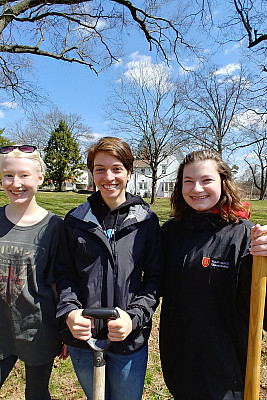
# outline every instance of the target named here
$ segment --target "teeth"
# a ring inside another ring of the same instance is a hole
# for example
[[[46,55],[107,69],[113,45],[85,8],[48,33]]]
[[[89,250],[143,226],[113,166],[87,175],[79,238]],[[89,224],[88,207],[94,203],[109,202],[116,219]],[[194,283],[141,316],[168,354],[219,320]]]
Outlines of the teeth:
[[[116,187],[118,185],[115,184],[113,185],[104,185],[104,188],[111,189]]]
[[[208,197],[209,196],[192,196],[193,199],[204,199]]]

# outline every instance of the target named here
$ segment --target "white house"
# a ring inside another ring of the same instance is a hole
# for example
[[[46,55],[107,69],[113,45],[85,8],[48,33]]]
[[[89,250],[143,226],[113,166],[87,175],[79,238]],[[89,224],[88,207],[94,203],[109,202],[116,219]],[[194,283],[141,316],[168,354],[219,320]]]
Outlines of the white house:
[[[158,177],[156,189],[156,197],[170,197],[173,190],[177,174],[177,170],[184,157],[181,151],[177,150],[158,165]],[[152,188],[151,169],[147,161],[141,160],[135,160],[133,169],[130,180],[127,185],[127,191],[133,194],[137,194],[143,197],[150,197],[152,192]],[[88,169],[86,168],[76,180],[76,185],[77,189],[93,189],[92,178]]]
[[[158,171],[158,178],[156,188],[156,197],[170,197],[173,190],[176,179],[177,174],[177,170],[180,164],[184,157],[182,153],[177,149],[173,154],[169,156],[163,161],[159,164]],[[134,167],[132,175],[131,173],[131,178],[127,186],[127,190],[131,193],[140,195],[142,197],[151,197],[152,188],[151,169],[147,161],[141,160],[134,160]]]

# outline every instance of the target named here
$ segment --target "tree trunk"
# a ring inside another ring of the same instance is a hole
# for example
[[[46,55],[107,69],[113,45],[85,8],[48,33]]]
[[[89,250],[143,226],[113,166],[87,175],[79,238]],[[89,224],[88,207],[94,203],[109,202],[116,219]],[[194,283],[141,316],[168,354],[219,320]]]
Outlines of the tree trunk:
[[[157,171],[152,171],[152,189],[151,200],[150,204],[155,204],[156,198],[156,192],[157,176]]]

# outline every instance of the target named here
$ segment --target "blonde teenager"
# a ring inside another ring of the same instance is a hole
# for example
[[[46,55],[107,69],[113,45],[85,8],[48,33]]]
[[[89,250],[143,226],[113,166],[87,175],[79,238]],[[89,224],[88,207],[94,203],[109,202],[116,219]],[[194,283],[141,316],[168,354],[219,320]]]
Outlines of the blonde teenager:
[[[9,203],[0,209],[0,346],[0,385],[2,386],[18,358],[25,363],[26,377],[25,400],[51,400],[48,387],[54,357],[61,352],[62,345],[58,335],[58,327],[55,315],[56,306],[53,294],[54,276],[54,262],[58,241],[58,236],[62,221],[59,217],[46,210],[37,204],[35,196],[38,188],[43,182],[45,170],[45,166],[36,147],[28,145],[0,147],[0,166],[3,189],[9,199]]]

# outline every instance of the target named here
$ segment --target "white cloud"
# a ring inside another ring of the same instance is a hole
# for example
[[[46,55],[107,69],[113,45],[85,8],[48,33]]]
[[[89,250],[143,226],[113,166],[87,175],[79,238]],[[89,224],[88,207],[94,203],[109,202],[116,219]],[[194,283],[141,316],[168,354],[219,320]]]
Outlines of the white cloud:
[[[87,141],[90,142],[95,142],[106,135],[94,132],[92,134],[90,131],[89,135],[90,133],[90,136],[88,136]]]
[[[179,68],[179,73],[180,75],[184,75],[192,71],[196,71],[199,67],[199,64],[187,65],[186,63],[182,63],[180,67]]]
[[[129,80],[135,81],[142,85],[152,86],[160,84],[164,91],[165,90],[170,87],[169,77],[171,72],[171,68],[168,68],[165,64],[161,63],[157,63],[153,64],[150,56],[141,55],[137,52],[130,54],[131,61],[126,64],[126,70],[124,76]]]
[[[236,42],[233,46],[226,49],[225,48],[224,54],[227,55],[230,53],[240,49],[244,44],[244,39],[243,39],[237,43]]]
[[[88,36],[92,36],[94,33],[94,31],[100,32],[106,28],[107,26],[106,22],[104,20],[93,18],[87,18],[84,22],[84,24],[87,26],[78,26],[77,28],[73,29],[76,33],[76,35],[79,35],[82,39],[86,39]]]
[[[0,110],[0,119],[4,118],[5,117],[4,112]]]
[[[245,127],[256,124],[261,125],[266,122],[267,117],[263,118],[262,116],[257,115],[254,111],[250,110],[238,114],[234,117],[233,121],[233,124],[239,126]],[[259,110],[255,110],[256,112]]]
[[[214,75],[230,75],[234,72],[240,69],[240,64],[237,64],[231,63],[221,68],[216,71],[213,72]]]
[[[113,65],[114,68],[118,68],[119,67],[123,64],[123,60],[121,58],[117,60]]]
[[[14,109],[18,107],[18,104],[15,102],[1,102],[0,105],[0,107],[11,109]]]

